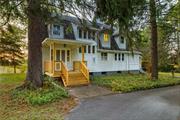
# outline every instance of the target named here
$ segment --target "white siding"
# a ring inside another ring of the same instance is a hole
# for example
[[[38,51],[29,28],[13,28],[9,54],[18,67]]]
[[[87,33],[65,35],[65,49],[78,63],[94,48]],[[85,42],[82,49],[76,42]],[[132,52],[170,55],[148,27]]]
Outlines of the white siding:
[[[108,57],[107,61],[103,60],[101,60],[101,52],[97,52],[96,54],[90,53],[92,54],[86,53],[85,54],[85,61],[87,61],[87,65],[91,73],[92,72],[104,72],[117,71],[121,71],[136,70],[140,70],[139,58],[140,55],[136,54],[135,53],[134,58],[131,54],[127,53],[124,53],[124,60],[123,62],[121,58],[120,62],[119,60],[115,61],[115,53],[108,53]],[[75,53],[77,53],[79,58],[75,58],[81,60],[81,53],[78,53],[78,51]]]

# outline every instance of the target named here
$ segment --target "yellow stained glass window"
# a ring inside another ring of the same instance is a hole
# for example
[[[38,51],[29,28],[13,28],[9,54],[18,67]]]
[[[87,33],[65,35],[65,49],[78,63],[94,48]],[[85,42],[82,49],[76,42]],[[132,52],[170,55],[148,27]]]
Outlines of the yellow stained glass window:
[[[106,33],[104,33],[104,41],[107,42],[108,42],[108,34]]]

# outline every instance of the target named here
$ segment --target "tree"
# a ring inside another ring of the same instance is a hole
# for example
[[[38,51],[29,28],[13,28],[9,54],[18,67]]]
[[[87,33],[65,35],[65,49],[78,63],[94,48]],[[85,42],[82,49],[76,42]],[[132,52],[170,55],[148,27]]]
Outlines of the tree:
[[[151,79],[155,80],[158,79],[158,49],[157,44],[158,40],[157,27],[156,16],[157,18],[156,11],[156,4],[155,0],[150,0],[149,7],[150,5],[150,18],[151,34]]]
[[[23,43],[24,35],[24,31],[17,27],[13,25],[14,26],[8,25],[7,28],[1,29],[0,32],[0,61],[1,65],[12,65],[14,68],[14,73],[16,73],[16,66],[21,65],[23,63],[24,59],[24,54],[23,49],[25,45],[24,41]]]
[[[41,50],[42,45],[41,44],[43,40],[47,37],[47,33],[46,24],[49,20],[50,19],[52,19],[52,14],[58,13],[59,14],[67,13],[76,15],[77,17],[83,10],[83,13],[89,13],[89,9],[93,10],[92,3],[91,1],[81,0],[15,0],[1,0],[0,3],[1,4],[0,9],[0,15],[2,19],[0,22],[2,22],[2,24],[5,24],[14,19],[17,20],[23,20],[26,25],[27,23],[28,29],[28,67],[25,86],[31,86],[35,88],[38,88],[43,86],[42,65],[42,48]]]

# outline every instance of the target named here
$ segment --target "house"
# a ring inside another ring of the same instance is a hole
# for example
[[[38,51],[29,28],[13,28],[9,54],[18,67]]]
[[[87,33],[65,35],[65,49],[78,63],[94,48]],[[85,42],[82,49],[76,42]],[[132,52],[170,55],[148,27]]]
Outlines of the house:
[[[43,73],[51,77],[61,77],[63,82],[65,86],[69,86],[85,84],[89,84],[89,76],[92,75],[111,73],[115,72],[132,71],[140,71],[141,67],[141,53],[137,51],[134,51],[132,56],[132,52],[128,50],[127,45],[126,39],[118,34],[118,32],[111,34],[110,30],[110,26],[100,23],[96,23],[94,26],[91,22],[86,22],[86,27],[83,26],[77,18],[69,16],[62,16],[61,19],[48,24],[48,36],[42,43],[43,61]]]

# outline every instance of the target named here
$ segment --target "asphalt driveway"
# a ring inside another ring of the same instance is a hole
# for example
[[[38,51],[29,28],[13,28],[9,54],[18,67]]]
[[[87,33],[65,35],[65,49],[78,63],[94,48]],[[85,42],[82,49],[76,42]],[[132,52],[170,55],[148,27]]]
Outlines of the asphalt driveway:
[[[143,91],[124,94],[119,94],[103,96],[84,99],[80,99],[80,105],[70,112],[68,116],[66,116],[65,120],[180,120],[180,86],[176,86],[174,87],[170,87],[158,89],[149,90]]]

